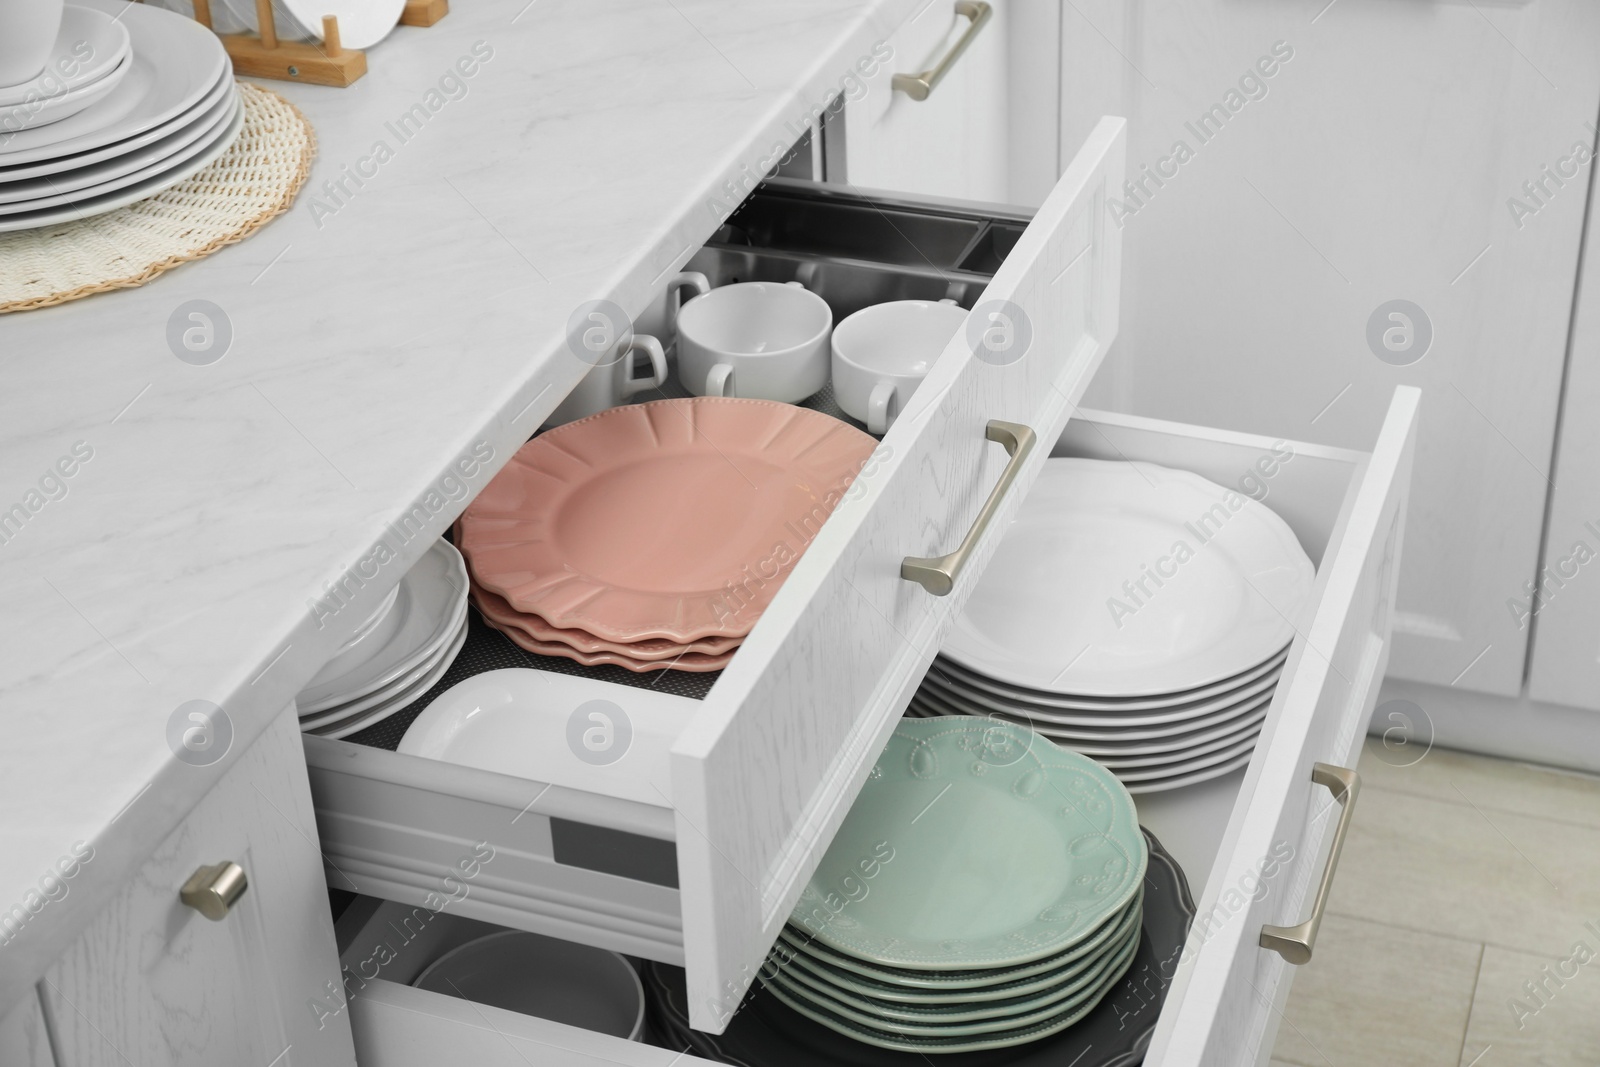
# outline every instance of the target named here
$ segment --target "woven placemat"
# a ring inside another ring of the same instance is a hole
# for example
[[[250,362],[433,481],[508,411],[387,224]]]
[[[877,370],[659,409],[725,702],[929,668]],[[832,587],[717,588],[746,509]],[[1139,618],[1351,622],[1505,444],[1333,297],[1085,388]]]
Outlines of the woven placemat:
[[[297,108],[270,90],[238,81],[245,118],[234,142],[218,159],[188,179],[156,195],[102,215],[0,236],[0,313],[41,308],[109,290],[139,286],[180,263],[203,257],[226,245],[244,239],[290,206],[309,174],[316,147],[314,130]]]

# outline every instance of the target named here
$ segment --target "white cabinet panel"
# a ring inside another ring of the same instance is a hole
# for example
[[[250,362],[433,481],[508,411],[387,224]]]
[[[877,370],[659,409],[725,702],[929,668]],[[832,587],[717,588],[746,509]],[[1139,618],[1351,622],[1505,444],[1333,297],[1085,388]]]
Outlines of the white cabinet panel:
[[[1591,208],[1587,224],[1584,265],[1575,302],[1566,383],[1540,573],[1527,579],[1535,585],[1505,591],[1504,617],[1533,635],[1527,695],[1533,700],[1600,711],[1600,419],[1595,416],[1600,410],[1600,213]]]
[[[36,993],[31,993],[0,1019],[0,1063],[8,1067],[54,1067],[55,1061],[50,1045],[43,1009]]]
[[[864,89],[847,100],[845,112],[846,178],[852,186],[951,198],[1003,202],[1008,201],[1008,0],[993,0],[992,14],[948,73],[924,101],[891,88],[895,73],[918,74],[936,65],[970,28],[970,19],[956,12],[952,0],[933,0],[886,41],[870,74],[862,77]]]
[[[291,704],[158,849],[39,984],[63,1067],[249,1064],[306,1067],[350,1067],[355,1063],[348,1018],[339,1008],[339,973],[297,721]],[[244,868],[249,885],[222,920],[213,922],[179,901],[179,890],[196,868],[230,859]]]
[[[1401,677],[1511,695],[1520,687],[1527,638],[1505,606],[1535,570],[1588,171],[1572,148],[1593,143],[1600,93],[1600,7],[1584,0],[1536,0],[1504,4],[1346,0],[1330,5],[1238,4],[1201,0],[1174,8],[1133,0],[1088,0],[1063,7],[1062,140],[1070,144],[1103,112],[1126,115],[1130,123],[1129,178],[1138,187],[1118,197],[1126,254],[1124,325],[1119,346],[1086,398],[1096,406],[1357,448],[1371,441],[1388,393],[1399,383],[1421,386],[1430,398],[1419,430],[1411,551],[1401,580],[1391,671]],[[1432,321],[1432,347],[1412,366],[1386,364],[1368,347],[1367,323],[1381,304],[1412,300]]]

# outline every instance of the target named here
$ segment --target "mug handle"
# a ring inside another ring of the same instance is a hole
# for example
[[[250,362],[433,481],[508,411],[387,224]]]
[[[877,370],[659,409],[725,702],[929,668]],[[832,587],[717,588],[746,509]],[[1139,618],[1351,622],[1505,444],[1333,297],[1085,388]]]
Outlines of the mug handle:
[[[707,376],[705,391],[704,395],[713,397],[734,396],[733,387],[733,367],[725,363],[718,363],[712,367]]]
[[[667,323],[669,330],[675,325],[676,317],[685,302],[684,289],[692,289],[695,297],[704,295],[710,291],[711,286],[707,276],[702,273],[689,271],[681,273],[673,277],[669,283],[667,289],[669,296],[675,296],[676,300],[669,300]]]
[[[664,351],[660,341],[649,335],[640,334],[632,336],[623,357],[627,361],[622,387],[623,396],[628,397],[649,389],[658,387],[665,382],[668,371]],[[652,372],[649,377],[637,378],[632,377],[634,352],[642,350],[649,356]]]
[[[884,435],[894,420],[894,413],[889,409],[895,395],[895,386],[893,382],[882,380],[875,384],[869,396],[867,408],[867,420],[868,432],[876,436]]]

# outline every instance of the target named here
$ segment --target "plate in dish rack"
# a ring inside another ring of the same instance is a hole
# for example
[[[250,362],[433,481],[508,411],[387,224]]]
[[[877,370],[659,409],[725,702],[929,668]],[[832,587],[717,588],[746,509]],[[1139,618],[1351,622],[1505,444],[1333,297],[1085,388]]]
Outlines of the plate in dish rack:
[[[657,638],[686,643],[710,636],[746,636],[878,443],[872,437],[828,415],[776,402],[728,398],[668,399],[617,408],[554,429],[525,444],[460,517],[461,546],[477,584],[505,598],[519,612],[537,614],[556,627],[581,629],[609,641],[628,642]]]
[[[1131,901],[1143,879],[1147,856],[1130,794],[1106,769],[1020,726],[975,717],[901,721],[791,915],[790,922],[831,950],[885,966],[945,971],[1011,967],[1056,954],[1084,939]]]

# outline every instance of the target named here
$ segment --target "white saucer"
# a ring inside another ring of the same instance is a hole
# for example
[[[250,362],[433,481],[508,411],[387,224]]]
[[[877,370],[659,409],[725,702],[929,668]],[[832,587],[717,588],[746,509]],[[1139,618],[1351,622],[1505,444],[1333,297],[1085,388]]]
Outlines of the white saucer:
[[[46,175],[68,172],[106,160],[119,158],[190,127],[206,113],[211,112],[233,92],[235,84],[231,77],[223,77],[191,108],[140,134],[93,149],[10,166],[0,162],[0,182],[20,181]],[[124,82],[121,92],[67,121],[74,122],[85,115],[96,114],[100,108],[112,106],[114,100],[118,106],[133,104],[122,95],[132,91],[143,93],[149,89],[154,73],[139,65],[136,57],[135,67]],[[135,79],[142,79],[143,89],[135,86]],[[0,150],[0,161],[8,157]]]
[[[464,623],[443,655],[424,677],[407,689],[381,705],[327,725],[315,728],[302,727],[303,731],[317,736],[338,739],[360,731],[406,708],[435,686],[448,670],[464,645],[469,630]]]
[[[407,593],[411,608],[395,636],[383,646],[381,652],[349,671],[325,669],[312,679],[296,698],[298,712],[303,718],[336,708],[379,690],[407,674],[454,634],[459,618],[464,616],[467,591],[467,575],[463,558],[450,542],[438,539],[401,580],[409,586]]]
[[[234,141],[243,125],[244,113],[241,105],[226,129],[199,154],[191,157],[173,167],[111,192],[99,194],[94,190],[72,195],[84,197],[53,207],[11,214],[0,214],[0,232],[30,229],[90,218],[153,196],[199,172],[223,154]]]
[[[83,5],[120,18],[132,41],[128,72],[119,91],[76,114],[43,127],[24,129],[8,135],[0,131],[0,168],[91,150],[140,135],[190,110],[226,77],[231,82],[231,62],[218,37],[191,19],[143,4],[130,4],[117,0],[79,0]]]
[[[0,88],[0,111],[24,102],[30,95],[40,98],[88,86],[111,72],[126,56],[130,49],[130,36],[119,20],[103,12],[74,3],[67,3],[64,10],[59,33],[43,72],[26,82]],[[86,58],[81,55],[86,48],[89,53]]]
[[[92,82],[53,96],[0,108],[0,131],[23,132],[47,127],[81,112],[108,95],[120,85],[132,66],[131,56],[126,56],[106,75]]]
[[[433,671],[440,659],[446,656],[449,646],[457,642],[467,625],[467,613],[464,605],[448,634],[406,673],[394,681],[366,695],[324,710],[302,715],[299,720],[303,729],[327,725],[393,701],[398,695],[414,688],[420,680]]]
[[[4,205],[25,205],[18,209],[33,210],[77,198],[70,194],[97,195],[122,187],[115,181],[125,179],[121,184],[130,184],[159,171],[173,167],[205,149],[233,117],[240,104],[236,94],[218,101],[213,108],[155,142],[122,155],[76,169],[20,181],[7,181],[4,173],[0,171],[0,214],[8,213]]]
[[[1017,686],[1068,696],[1117,697],[1166,694],[1207,685],[1260,665],[1288,644],[1311,596],[1316,571],[1287,524],[1266,506],[1189,472],[1142,463],[1059,458],[1048,461],[943,645],[942,655],[980,674]]]

